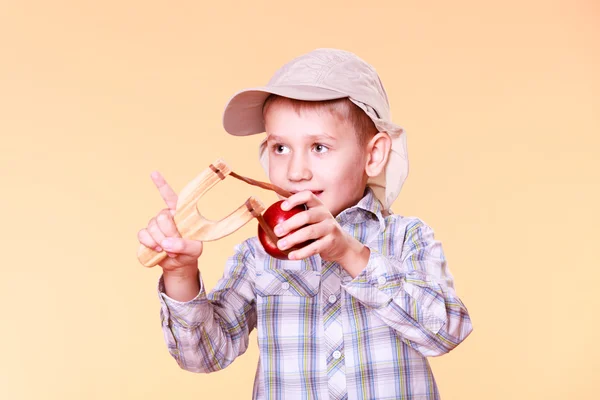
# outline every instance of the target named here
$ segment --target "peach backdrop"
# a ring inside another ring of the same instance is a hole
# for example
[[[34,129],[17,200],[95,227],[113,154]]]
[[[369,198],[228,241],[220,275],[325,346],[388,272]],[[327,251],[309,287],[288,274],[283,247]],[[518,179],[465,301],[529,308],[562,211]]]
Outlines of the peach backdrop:
[[[2,277],[0,281],[1,326],[0,399],[168,399],[249,398],[258,354],[254,332],[251,349],[226,370],[206,376],[181,371],[168,354],[160,327],[156,285],[160,269],[145,269],[136,261],[137,232],[163,205],[148,175],[158,168],[177,191],[215,159],[223,156],[235,171],[257,179],[266,179],[255,156],[260,137],[232,138],[221,129],[221,114],[226,100],[240,88],[265,83],[277,68],[293,57],[318,47],[337,47],[353,51],[377,67],[387,89],[394,119],[407,129],[411,172],[394,210],[403,215],[417,215],[433,227],[444,246],[458,291],[474,319],[475,333],[453,352],[431,361],[444,400],[515,399],[596,399],[599,369],[598,322],[600,264],[598,256],[600,190],[600,6],[595,1],[424,1],[273,1],[163,2],[117,1],[5,1],[0,4],[0,148]],[[219,218],[253,193],[270,205],[275,195],[232,180],[215,188],[201,203],[207,217]],[[201,263],[206,285],[212,289],[234,244],[255,233],[253,222],[226,239],[206,244]]]

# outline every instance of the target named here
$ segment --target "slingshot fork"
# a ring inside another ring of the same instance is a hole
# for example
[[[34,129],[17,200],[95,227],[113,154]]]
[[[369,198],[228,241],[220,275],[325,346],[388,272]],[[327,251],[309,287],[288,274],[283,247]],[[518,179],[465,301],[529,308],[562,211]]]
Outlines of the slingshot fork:
[[[198,202],[202,196],[218,183],[225,179],[232,171],[222,159],[218,159],[185,186],[180,192],[176,206],[174,218],[175,225],[183,238],[202,241],[213,241],[231,234],[254,218],[260,218],[265,208],[262,202],[253,196],[249,197],[246,202],[226,217],[218,221],[209,220],[202,216],[198,207]],[[162,261],[167,255],[165,251],[158,252],[141,244],[138,253],[138,259],[145,267],[153,267]]]

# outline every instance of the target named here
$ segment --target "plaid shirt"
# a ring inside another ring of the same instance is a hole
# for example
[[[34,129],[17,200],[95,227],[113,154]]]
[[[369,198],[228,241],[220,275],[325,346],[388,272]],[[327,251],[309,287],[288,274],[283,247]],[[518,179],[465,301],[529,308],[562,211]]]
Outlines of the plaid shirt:
[[[467,310],[453,289],[453,278],[447,266],[440,242],[435,240],[432,229],[417,218],[382,214],[381,206],[369,188],[363,200],[335,217],[343,229],[370,248],[368,264],[354,280],[338,263],[323,261],[318,255],[302,260],[278,260],[268,256],[255,236],[236,246],[234,254],[228,259],[224,274],[212,291],[207,295],[201,280],[199,296],[188,302],[178,302],[165,295],[162,276],[159,281],[162,328],[169,351],[182,369],[195,372],[213,372],[226,367],[248,349],[250,332],[256,327],[260,354],[252,399],[439,399],[439,393],[427,357],[443,355],[453,349],[471,333],[472,327]]]

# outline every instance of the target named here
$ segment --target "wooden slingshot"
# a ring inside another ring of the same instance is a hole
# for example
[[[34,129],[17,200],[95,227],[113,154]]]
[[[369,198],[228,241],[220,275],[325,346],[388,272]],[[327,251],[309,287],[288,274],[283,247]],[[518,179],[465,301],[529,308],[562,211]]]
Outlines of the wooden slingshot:
[[[219,221],[212,221],[202,216],[197,204],[201,197],[214,186],[230,175],[252,185],[275,191],[286,198],[292,194],[271,184],[260,182],[235,174],[221,158],[213,163],[185,186],[179,194],[174,217],[175,225],[183,238],[201,241],[213,241],[231,234],[256,217],[261,226],[275,243],[278,239],[264,221],[262,214],[265,208],[262,202],[253,196],[249,197],[244,204],[239,207],[229,215]],[[138,259],[145,267],[153,267],[162,261],[168,254],[164,251],[158,252],[141,244],[138,253]]]

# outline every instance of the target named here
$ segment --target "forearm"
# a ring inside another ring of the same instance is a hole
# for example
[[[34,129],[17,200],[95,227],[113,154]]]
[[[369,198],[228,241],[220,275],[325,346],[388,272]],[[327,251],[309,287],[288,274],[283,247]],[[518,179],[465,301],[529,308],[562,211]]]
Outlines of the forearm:
[[[256,313],[254,307],[246,307],[242,309],[230,309],[231,305],[224,303],[221,307],[211,303],[203,290],[199,297],[187,303],[177,304],[170,302],[168,308],[164,306],[161,311],[162,329],[169,352],[181,368],[188,371],[200,373],[208,373],[220,370],[228,366],[248,348],[250,331],[256,326]],[[236,293],[229,293],[229,297],[238,301]]]
[[[344,287],[349,294],[377,315],[382,321],[395,330],[414,348],[426,356],[435,356],[449,352],[466,338],[473,329],[467,310],[451,287],[443,286],[434,275],[429,275],[423,270],[413,270],[410,265],[402,265],[400,261],[377,252],[371,249],[371,255],[367,265],[362,272]],[[431,265],[436,263],[431,260]]]
[[[373,310],[381,320],[400,334],[408,344],[425,356],[437,356],[447,353],[452,350],[468,337],[473,328],[467,309],[452,290],[438,288],[439,292],[435,294],[435,299],[431,299],[434,290],[430,288],[424,288],[405,282],[404,289],[399,291],[387,305]]]
[[[196,297],[200,290],[198,275],[199,274],[198,265],[197,263],[187,268],[176,271],[163,271],[163,277],[166,295],[177,301],[184,302],[190,301]]]
[[[228,259],[223,276],[209,294],[206,293],[197,264],[185,269],[188,273],[175,275],[164,272],[158,284],[159,297],[161,304],[161,324],[169,351],[183,369],[195,372],[212,372],[226,367],[238,356],[244,353],[248,346],[250,332],[256,325],[255,295],[253,283],[255,278],[253,251],[250,243],[246,242],[236,246],[235,253]]]

